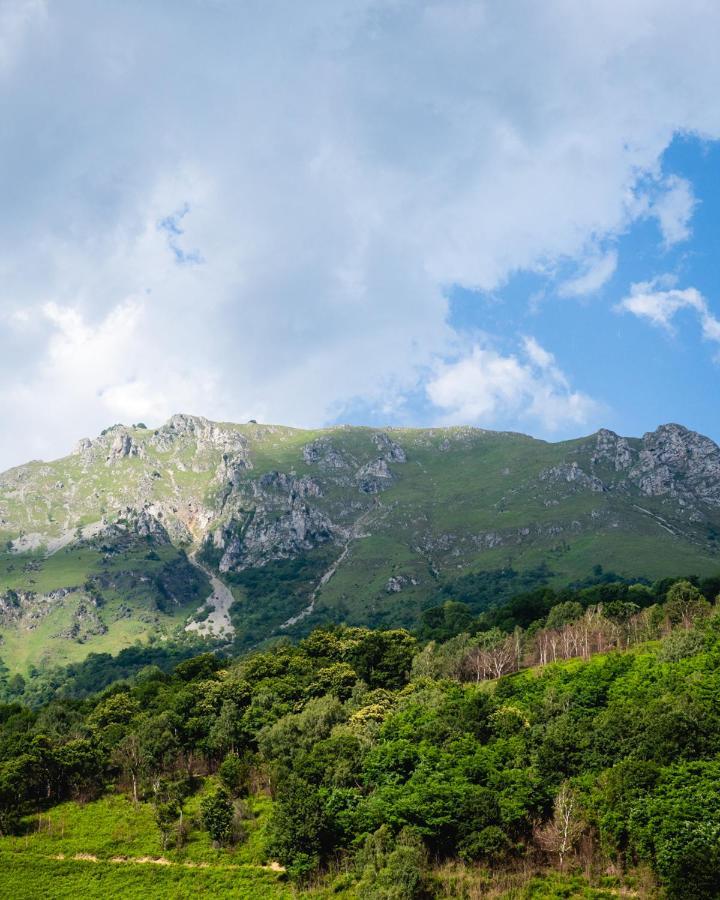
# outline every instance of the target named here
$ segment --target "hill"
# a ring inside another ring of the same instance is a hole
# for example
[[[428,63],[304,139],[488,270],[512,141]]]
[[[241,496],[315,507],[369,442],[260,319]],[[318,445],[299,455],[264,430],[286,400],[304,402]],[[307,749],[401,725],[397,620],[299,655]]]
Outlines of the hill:
[[[583,581],[599,566],[622,577],[651,580],[680,573],[707,575],[720,569],[720,448],[709,439],[672,423],[640,438],[624,438],[606,430],[575,440],[551,444],[523,435],[462,427],[442,429],[382,429],[343,427],[312,431],[270,425],[215,423],[200,417],[176,415],[159,429],[115,425],[93,440],[83,439],[71,455],[54,462],[32,462],[0,475],[0,655],[10,670],[23,673],[81,659],[91,652],[114,652],[138,640],[187,642],[205,636],[244,648],[278,635],[304,633],[321,622],[391,626],[416,624],[422,610],[451,595],[469,602],[475,612],[534,585]]]

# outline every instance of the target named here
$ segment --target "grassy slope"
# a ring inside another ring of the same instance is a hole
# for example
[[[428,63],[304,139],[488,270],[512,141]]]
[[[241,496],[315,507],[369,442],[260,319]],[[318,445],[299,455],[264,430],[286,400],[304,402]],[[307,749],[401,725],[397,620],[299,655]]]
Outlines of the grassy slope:
[[[176,551],[171,545],[154,549],[158,559],[149,560],[145,551],[129,551],[104,564],[96,549],[67,547],[47,558],[41,553],[20,554],[0,553],[0,592],[8,589],[29,590],[41,594],[68,587],[77,588],[47,614],[29,623],[0,630],[1,640],[0,655],[10,670],[25,674],[31,666],[41,669],[49,665],[61,665],[82,660],[91,652],[113,654],[134,643],[153,637],[162,639],[178,632],[211,589],[203,575],[198,579],[203,586],[197,597],[185,604],[169,608],[167,613],[157,610],[152,584],[122,573],[131,572],[153,579],[164,565],[177,557]],[[108,631],[104,634],[93,635],[82,642],[59,636],[72,624],[73,614],[81,600],[87,597],[82,585],[94,574],[118,578],[123,587],[101,591],[105,602],[98,612]]]
[[[394,479],[388,489],[373,497],[359,493],[353,481],[354,469],[379,456],[371,428],[345,428],[315,431],[253,425],[231,426],[247,439],[253,467],[242,476],[249,481],[274,470],[312,476],[323,484],[323,496],[312,500],[338,524],[349,528],[363,514],[367,536],[353,541],[334,577],[319,591],[315,616],[301,622],[300,630],[324,619],[381,625],[414,624],[422,608],[436,601],[441,583],[466,573],[510,566],[520,571],[548,563],[555,585],[586,577],[597,563],[626,576],[659,577],[681,573],[704,575],[720,571],[720,557],[700,532],[669,535],[650,514],[669,515],[661,498],[641,498],[645,513],[636,508],[633,495],[596,494],[561,483],[541,482],[538,477],[545,468],[574,459],[587,468],[586,440],[551,444],[518,434],[485,432],[462,428],[422,430],[394,429],[389,434],[407,450],[408,462],[390,464]],[[217,508],[219,487],[215,477],[219,453],[179,443],[163,453],[147,443],[153,432],[135,429],[133,436],[144,448],[145,457],[121,459],[109,467],[101,456],[86,473],[76,455],[49,464],[34,463],[6,475],[0,506],[5,525],[0,542],[20,532],[60,536],[144,498]],[[75,598],[32,630],[3,628],[0,655],[12,670],[25,672],[30,665],[79,660],[90,652],[114,652],[139,639],[173,634],[200,603],[192,601],[163,615],[138,581],[110,594],[101,615],[109,631],[81,643],[56,636],[67,628]],[[25,558],[0,554],[0,593],[10,587],[41,592],[82,583],[102,570],[99,552],[70,546],[46,560],[40,548]],[[249,596],[241,584],[231,586],[241,603],[235,611],[239,634],[245,615],[252,644],[305,606],[312,584],[297,592],[268,589],[267,598]],[[303,446],[323,435],[351,462],[345,486],[329,482],[326,470],[303,462]],[[153,577],[160,565],[139,555],[103,564]],[[393,574],[416,580],[399,594],[387,593],[386,583]],[[489,533],[501,534],[502,546],[492,548],[483,542]],[[132,607],[132,618],[119,618],[120,604]],[[40,570],[24,572],[24,564],[34,559]],[[157,552],[162,556],[175,552],[167,547]]]
[[[271,874],[256,870],[215,867],[206,869],[156,865],[140,865],[72,860],[57,860],[0,852],[0,896],[20,900],[76,900],[80,898],[96,898],[102,900],[112,896],[136,900],[182,900],[198,897],[205,898],[231,897],[235,900],[247,900],[292,898],[293,892],[282,885]]]
[[[248,816],[243,822],[248,838],[236,849],[216,849],[197,823],[201,793],[185,803],[185,815],[190,828],[187,845],[180,851],[162,851],[151,805],[144,803],[135,805],[124,796],[111,795],[85,805],[68,802],[27,821],[27,833],[21,837],[0,837],[0,896],[19,898],[61,898],[122,896],[163,898],[192,897],[283,898],[293,896],[276,874],[264,868],[264,831],[270,802],[261,797],[248,802]],[[169,865],[153,863],[157,859],[167,860]]]
[[[399,480],[379,498],[382,507],[374,513],[374,534],[354,543],[344,563],[322,592],[317,606],[331,614],[339,609],[350,620],[389,624],[407,622],[426,601],[438,582],[431,569],[439,570],[442,577],[509,566],[519,570],[533,568],[545,562],[553,572],[551,583],[559,586],[588,575],[597,563],[622,575],[655,578],[685,573],[707,575],[720,570],[720,557],[703,546],[672,535],[627,501],[552,485],[537,486],[538,473],[573,454],[581,442],[548,444],[519,435],[489,434],[467,441],[460,430],[448,449],[438,450],[447,432],[439,432],[434,440],[409,431],[400,440],[410,450],[407,464],[392,466]],[[532,540],[510,539],[500,548],[479,551],[467,539],[467,535],[518,530],[529,526]],[[403,574],[419,581],[399,594],[388,595],[384,587],[391,574]],[[418,552],[418,546],[426,534],[450,534],[450,547]],[[536,534],[558,522],[564,527],[561,535]],[[662,512],[660,501],[645,498],[642,505],[651,511]],[[593,510],[605,510],[607,515],[593,522]]]

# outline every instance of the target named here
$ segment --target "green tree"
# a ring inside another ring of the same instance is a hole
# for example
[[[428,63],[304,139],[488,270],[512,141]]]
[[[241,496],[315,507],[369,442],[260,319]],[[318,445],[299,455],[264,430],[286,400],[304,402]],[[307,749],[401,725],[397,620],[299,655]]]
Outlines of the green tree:
[[[679,625],[688,630],[697,619],[709,614],[711,607],[709,603],[698,588],[687,580],[674,583],[669,589],[666,596],[665,611],[669,621],[674,625]]]
[[[237,797],[248,791],[250,771],[250,760],[246,754],[241,757],[234,753],[229,753],[218,768],[218,776],[224,787],[233,797]]]
[[[319,866],[333,846],[331,824],[326,810],[323,796],[317,788],[298,776],[289,774],[278,787],[270,828],[269,852],[287,869],[291,878],[302,881]]]
[[[230,796],[223,788],[218,788],[206,796],[201,803],[201,816],[203,825],[215,843],[221,845],[229,843],[232,838],[232,830],[234,814],[234,808]]]

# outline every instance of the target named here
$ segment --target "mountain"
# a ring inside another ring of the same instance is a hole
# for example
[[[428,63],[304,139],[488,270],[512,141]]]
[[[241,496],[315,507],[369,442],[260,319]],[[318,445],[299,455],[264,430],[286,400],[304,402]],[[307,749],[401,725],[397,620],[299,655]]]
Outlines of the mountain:
[[[520,590],[546,582],[557,584],[587,578],[599,566],[625,577],[653,579],[682,573],[713,574],[720,569],[720,449],[712,440],[671,423],[639,438],[625,438],[606,430],[575,440],[552,444],[519,434],[462,427],[438,429],[378,429],[346,426],[314,431],[267,425],[215,423],[200,417],[176,415],[160,428],[113,426],[93,440],[83,439],[70,456],[51,463],[33,462],[0,474],[0,656],[10,669],[21,672],[80,659],[91,652],[114,652],[141,638],[157,641],[186,634],[234,640],[240,648],[280,634],[295,634],[324,621],[412,626],[423,609],[454,595],[479,609]]]

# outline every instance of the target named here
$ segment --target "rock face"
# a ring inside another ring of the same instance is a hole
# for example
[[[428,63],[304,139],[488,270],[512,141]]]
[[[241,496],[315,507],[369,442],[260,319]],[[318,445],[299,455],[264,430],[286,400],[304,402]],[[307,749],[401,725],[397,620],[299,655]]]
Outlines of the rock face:
[[[637,461],[630,470],[630,477],[647,496],[668,496],[681,498],[690,503],[699,501],[712,506],[720,506],[720,450],[714,442],[679,425],[669,424],[643,436],[643,448],[639,451]]]
[[[385,460],[389,462],[404,463],[408,460],[404,449],[394,441],[384,431],[373,435],[373,442],[383,456]]]
[[[286,494],[293,498],[322,497],[321,485],[314,479],[310,477],[303,477],[299,478],[280,472],[274,471],[261,476],[254,486],[257,494],[262,496],[263,492],[269,490],[276,490]]]
[[[379,492],[389,485],[393,477],[392,473],[385,458],[379,458],[368,463],[359,469],[356,474],[356,478],[359,490],[363,493],[370,494],[374,494]]]
[[[238,526],[235,522],[221,542],[224,550],[219,567],[221,572],[239,571],[252,566],[262,566],[272,560],[289,558],[312,550],[321,545],[332,542],[336,536],[336,528],[327,516],[303,502],[300,497],[291,503],[289,509],[276,517],[273,512],[262,507],[256,509],[245,524]]]
[[[618,472],[626,470],[633,464],[633,454],[626,438],[620,437],[612,431],[606,429],[602,429],[596,433],[596,445],[591,460],[593,465],[608,463]]]
[[[344,454],[337,450],[331,441],[326,438],[320,438],[306,445],[303,449],[303,460],[308,464],[318,466],[325,469],[345,469],[349,467],[350,463]]]
[[[605,429],[597,433],[591,459],[592,467],[610,467],[625,477],[616,485],[628,492],[634,485],[645,497],[666,497],[680,500],[693,506],[699,503],[720,507],[720,448],[710,439],[676,424],[666,424],[652,432],[646,433],[640,441],[631,442]]]

